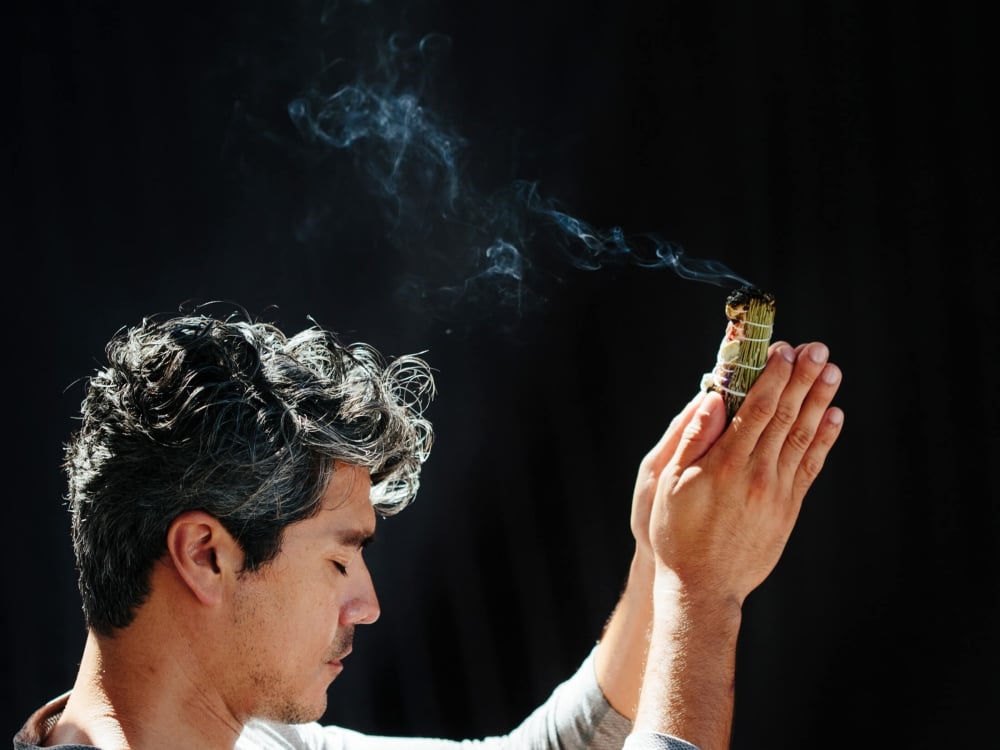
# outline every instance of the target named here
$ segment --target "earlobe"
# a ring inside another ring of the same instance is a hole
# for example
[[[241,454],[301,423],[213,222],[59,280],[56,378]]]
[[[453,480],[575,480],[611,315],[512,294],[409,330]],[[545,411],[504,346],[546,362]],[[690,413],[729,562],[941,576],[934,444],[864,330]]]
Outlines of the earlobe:
[[[171,524],[167,533],[167,551],[174,568],[195,597],[204,604],[210,606],[219,603],[222,599],[226,576],[225,571],[238,546],[219,521],[213,516],[202,511],[192,511],[180,515]]]

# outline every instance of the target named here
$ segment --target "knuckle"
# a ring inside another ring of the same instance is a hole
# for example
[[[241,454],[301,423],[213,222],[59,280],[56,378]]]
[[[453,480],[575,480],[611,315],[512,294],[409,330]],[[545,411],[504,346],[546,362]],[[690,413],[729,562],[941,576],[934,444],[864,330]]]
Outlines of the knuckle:
[[[723,451],[716,456],[714,466],[716,479],[724,484],[732,481],[733,477],[738,475],[746,466],[744,459],[734,452],[729,452]]]
[[[800,452],[806,452],[812,443],[814,435],[812,431],[800,425],[796,425],[790,430],[785,440],[791,447]]]
[[[801,472],[807,478],[809,485],[818,476],[824,464],[825,458],[825,452],[815,451],[811,451],[806,453],[800,465]]]
[[[772,397],[765,396],[746,401],[741,409],[746,408],[749,413],[748,418],[755,421],[764,422],[769,421],[777,410],[777,400]]]
[[[749,492],[751,496],[758,496],[764,494],[771,483],[772,471],[770,466],[765,462],[757,462],[751,469],[749,473]]]
[[[798,410],[790,404],[786,402],[779,402],[773,413],[772,421],[785,430],[791,430],[798,416]]]
[[[800,367],[796,367],[793,376],[801,385],[808,388],[816,381],[824,366],[822,363],[814,363],[807,357],[801,358],[806,360],[806,366]]]

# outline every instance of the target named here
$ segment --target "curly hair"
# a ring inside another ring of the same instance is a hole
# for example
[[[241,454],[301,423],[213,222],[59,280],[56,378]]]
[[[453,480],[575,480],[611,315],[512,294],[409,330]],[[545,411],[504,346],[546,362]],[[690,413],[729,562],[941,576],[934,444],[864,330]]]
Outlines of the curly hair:
[[[87,380],[80,425],[65,446],[63,466],[68,479],[68,501],[86,626],[106,636],[128,625],[149,593],[151,566],[165,553],[167,528],[180,513],[197,509],[215,515],[244,549],[244,570],[254,571],[279,554],[284,527],[315,514],[337,461],[368,468],[372,479],[372,504],[381,515],[394,515],[415,498],[422,464],[428,458],[434,433],[423,413],[436,391],[429,365],[415,354],[388,361],[364,342],[344,345],[335,334],[314,325],[289,338],[273,324],[253,321],[245,314],[223,318],[194,314],[144,318],[138,326],[121,329],[106,346],[107,363]]]

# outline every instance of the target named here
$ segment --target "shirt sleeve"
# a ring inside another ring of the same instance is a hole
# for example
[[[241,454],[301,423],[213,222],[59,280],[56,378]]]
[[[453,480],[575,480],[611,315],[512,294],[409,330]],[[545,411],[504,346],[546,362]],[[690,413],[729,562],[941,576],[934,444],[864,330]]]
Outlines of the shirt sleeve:
[[[622,750],[699,750],[696,746],[683,740],[667,735],[649,732],[638,732],[627,736]]]

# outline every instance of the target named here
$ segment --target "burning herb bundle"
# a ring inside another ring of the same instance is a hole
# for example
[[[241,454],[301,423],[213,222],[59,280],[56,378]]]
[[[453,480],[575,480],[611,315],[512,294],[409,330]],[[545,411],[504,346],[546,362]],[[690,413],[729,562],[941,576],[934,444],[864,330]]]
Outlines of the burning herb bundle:
[[[728,321],[724,338],[721,343],[714,369],[703,377],[702,384],[703,389],[717,391],[722,395],[726,405],[727,417],[730,421],[742,403],[746,395],[766,364],[767,352],[771,340],[775,310],[774,296],[749,286],[741,286],[727,297],[725,311]]]

